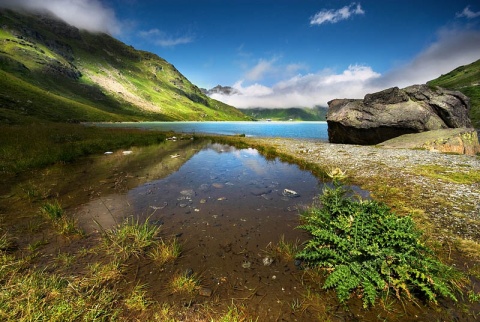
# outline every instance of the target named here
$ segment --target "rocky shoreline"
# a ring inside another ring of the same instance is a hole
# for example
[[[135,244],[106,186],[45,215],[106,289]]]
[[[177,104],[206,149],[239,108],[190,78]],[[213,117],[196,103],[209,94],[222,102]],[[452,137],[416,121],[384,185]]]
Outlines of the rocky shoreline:
[[[389,149],[376,146],[362,146],[290,139],[272,138],[265,139],[259,138],[246,138],[244,142],[251,145],[273,148],[281,155],[288,156],[298,161],[308,163],[326,171],[338,167],[346,172],[351,183],[358,185],[363,189],[370,191],[375,199],[385,202],[399,214],[413,213],[416,220],[422,223],[422,229],[427,229],[430,234],[441,240],[448,238],[460,239],[480,243],[480,182],[477,178],[470,183],[457,183],[423,174],[420,170],[426,167],[436,167],[448,173],[457,173],[469,176],[468,173],[480,174],[480,160],[478,156],[453,155],[422,150],[402,149]]]

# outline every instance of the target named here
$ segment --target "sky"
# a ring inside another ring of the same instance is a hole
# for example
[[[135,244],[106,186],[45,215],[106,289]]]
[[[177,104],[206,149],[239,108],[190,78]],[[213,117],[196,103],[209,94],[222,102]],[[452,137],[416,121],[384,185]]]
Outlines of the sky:
[[[152,52],[170,62],[197,87],[209,89],[217,85],[234,87],[238,93],[234,95],[213,95],[214,98],[240,108],[257,107],[300,107],[327,106],[328,101],[337,98],[362,98],[366,94],[396,86],[402,88],[410,85],[424,83],[456,68],[480,59],[480,3],[476,0],[373,0],[353,1],[329,0],[84,0],[0,0],[0,6],[50,10],[67,22],[79,28],[97,32],[105,32],[135,48]]]

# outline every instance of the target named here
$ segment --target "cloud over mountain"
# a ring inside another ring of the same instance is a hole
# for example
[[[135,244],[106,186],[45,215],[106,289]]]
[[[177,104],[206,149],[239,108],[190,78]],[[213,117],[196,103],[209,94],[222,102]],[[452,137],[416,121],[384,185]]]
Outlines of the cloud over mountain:
[[[103,32],[115,35],[121,33],[121,24],[116,17],[114,10],[106,6],[99,0],[23,0],[1,0],[0,7],[15,9],[23,9],[29,11],[49,11],[66,22],[78,28],[94,32]]]

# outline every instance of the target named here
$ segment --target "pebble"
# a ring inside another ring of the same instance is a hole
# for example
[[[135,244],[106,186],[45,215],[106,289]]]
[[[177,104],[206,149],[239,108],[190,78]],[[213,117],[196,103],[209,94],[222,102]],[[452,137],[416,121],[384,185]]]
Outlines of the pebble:
[[[211,296],[213,292],[212,289],[205,287],[200,287],[198,291],[201,296],[209,297]]]

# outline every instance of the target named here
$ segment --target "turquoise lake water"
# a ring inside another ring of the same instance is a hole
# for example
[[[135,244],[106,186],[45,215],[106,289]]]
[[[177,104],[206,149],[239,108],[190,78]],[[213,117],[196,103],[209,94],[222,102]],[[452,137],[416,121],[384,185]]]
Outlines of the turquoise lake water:
[[[122,123],[95,123],[95,126],[139,128],[149,130],[172,131],[179,133],[205,133],[210,134],[233,135],[244,134],[248,137],[280,137],[287,138],[308,139],[328,141],[328,135],[327,131],[328,127],[326,122],[126,122]]]

